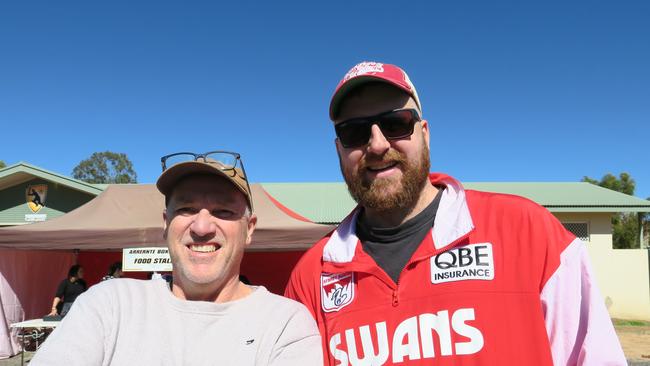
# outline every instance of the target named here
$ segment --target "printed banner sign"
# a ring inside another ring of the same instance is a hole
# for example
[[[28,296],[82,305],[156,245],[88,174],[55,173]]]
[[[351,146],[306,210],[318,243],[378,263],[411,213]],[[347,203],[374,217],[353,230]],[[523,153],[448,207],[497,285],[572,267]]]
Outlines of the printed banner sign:
[[[25,214],[25,216],[24,217],[26,222],[39,222],[46,221],[47,217],[47,215],[45,214]]]
[[[141,271],[150,272],[164,272],[173,270],[168,248],[164,247],[140,247],[136,248],[123,248],[123,266],[122,268],[124,272],[137,272]]]

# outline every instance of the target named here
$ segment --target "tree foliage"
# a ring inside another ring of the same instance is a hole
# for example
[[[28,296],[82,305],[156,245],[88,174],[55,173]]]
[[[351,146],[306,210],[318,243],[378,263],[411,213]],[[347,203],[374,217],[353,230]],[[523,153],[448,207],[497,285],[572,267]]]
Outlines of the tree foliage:
[[[591,178],[586,176],[583,177],[582,181],[591,183],[599,186],[630,195],[634,195],[636,184],[635,182],[628,173],[622,172],[624,173],[620,173],[619,178],[610,173],[603,176],[600,181]]]
[[[125,153],[117,153],[106,151],[104,152],[95,152],[87,159],[81,161],[73,170],[73,177],[88,183],[97,184],[97,183],[110,184],[137,183],[137,175],[133,168],[132,163]]]
[[[638,248],[639,225],[637,213],[617,213],[612,217],[613,237],[613,245],[615,249]],[[618,178],[610,173],[606,174],[599,180],[584,176],[582,179],[583,182],[588,182],[606,188],[629,195],[633,195],[635,190],[636,184],[634,180],[628,173],[623,172],[619,174]]]
[[[0,160],[0,169],[4,168],[5,166],[6,168],[6,163],[5,165],[4,161]]]

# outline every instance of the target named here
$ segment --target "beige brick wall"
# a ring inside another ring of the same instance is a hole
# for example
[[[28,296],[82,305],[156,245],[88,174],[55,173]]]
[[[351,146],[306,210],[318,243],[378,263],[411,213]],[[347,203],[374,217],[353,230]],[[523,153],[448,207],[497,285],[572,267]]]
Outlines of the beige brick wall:
[[[650,322],[650,280],[648,256],[648,249],[619,249],[615,250],[612,248],[611,215],[604,213],[554,213],[563,222],[589,222],[590,240],[587,245],[599,287],[611,316],[615,318],[645,320]]]

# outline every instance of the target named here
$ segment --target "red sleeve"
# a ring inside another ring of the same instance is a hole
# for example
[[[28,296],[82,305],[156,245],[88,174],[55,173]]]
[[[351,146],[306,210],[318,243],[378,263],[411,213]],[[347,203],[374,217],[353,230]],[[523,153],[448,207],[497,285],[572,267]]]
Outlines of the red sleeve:
[[[324,322],[322,316],[320,302],[320,275],[322,267],[322,243],[317,243],[314,247],[309,250],[305,254],[300,260],[292,272],[288,283],[284,293],[284,296],[304,304],[316,321],[321,335],[322,341],[324,365],[330,365],[334,361],[330,361],[330,355],[327,343],[328,338]]]
[[[539,206],[537,209],[531,212],[532,229],[537,240],[545,250],[545,255],[542,275],[539,287],[541,293],[548,281],[557,271],[561,264],[561,255],[570,244],[576,239],[574,235],[565,229],[559,220],[543,207]]]
[[[305,305],[310,312],[314,319],[318,320],[316,313],[317,309],[316,305],[318,300],[313,290],[314,285],[310,285],[311,277],[309,273],[305,273],[304,269],[305,265],[302,259],[293,270],[284,293],[284,296],[297,301]]]

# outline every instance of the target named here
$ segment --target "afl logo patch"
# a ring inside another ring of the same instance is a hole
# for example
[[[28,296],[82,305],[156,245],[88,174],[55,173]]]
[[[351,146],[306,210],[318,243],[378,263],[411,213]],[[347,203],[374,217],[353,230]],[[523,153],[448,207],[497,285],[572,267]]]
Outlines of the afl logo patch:
[[[355,295],[354,272],[347,272],[345,273],[321,273],[321,300],[323,312],[335,312],[350,304],[354,298]]]

